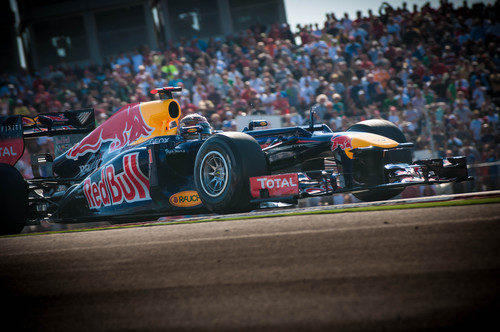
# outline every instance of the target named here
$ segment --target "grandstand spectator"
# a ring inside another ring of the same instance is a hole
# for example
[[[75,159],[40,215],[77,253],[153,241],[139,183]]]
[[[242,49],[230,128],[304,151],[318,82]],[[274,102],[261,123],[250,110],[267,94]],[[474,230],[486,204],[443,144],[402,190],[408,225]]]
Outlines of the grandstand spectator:
[[[498,20],[499,4],[452,7],[444,0],[439,8],[432,8],[428,3],[419,9],[416,4],[410,12],[406,7],[394,8],[386,5],[386,12],[379,16],[370,11],[365,18],[358,12],[354,20],[347,15],[326,14],[325,22],[298,27],[293,33],[287,25],[274,24],[266,28],[253,29],[223,40],[193,38],[161,50],[150,51],[140,47],[110,58],[101,66],[86,66],[70,65],[52,66],[35,73],[22,72],[16,75],[0,75],[0,115],[30,114],[74,108],[92,107],[96,109],[98,123],[103,121],[126,103],[150,100],[149,90],[155,86],[180,85],[184,88],[178,99],[185,113],[200,112],[212,121],[216,128],[234,128],[234,117],[239,114],[265,113],[283,115],[284,124],[294,124],[308,118],[307,111],[316,103],[319,120],[329,124],[336,130],[345,130],[351,124],[363,119],[384,118],[398,125],[417,142],[427,142],[426,133],[431,132],[438,155],[462,146],[478,151],[477,162],[498,158],[500,82],[498,48],[500,33]]]

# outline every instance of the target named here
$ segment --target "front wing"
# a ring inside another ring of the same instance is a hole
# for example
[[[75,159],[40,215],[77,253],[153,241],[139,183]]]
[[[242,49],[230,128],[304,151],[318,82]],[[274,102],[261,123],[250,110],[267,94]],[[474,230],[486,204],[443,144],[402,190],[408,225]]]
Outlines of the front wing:
[[[473,179],[467,173],[466,157],[452,157],[454,158],[419,160],[409,164],[384,164],[385,183],[370,185],[354,183],[350,186],[346,186],[343,180],[343,174],[339,174],[332,171],[318,171],[303,173],[292,173],[252,177],[250,181],[250,192],[253,202],[284,201],[292,201],[302,198],[322,196],[350,192],[364,192],[372,190],[395,189],[403,188],[414,185],[425,185],[464,181]]]

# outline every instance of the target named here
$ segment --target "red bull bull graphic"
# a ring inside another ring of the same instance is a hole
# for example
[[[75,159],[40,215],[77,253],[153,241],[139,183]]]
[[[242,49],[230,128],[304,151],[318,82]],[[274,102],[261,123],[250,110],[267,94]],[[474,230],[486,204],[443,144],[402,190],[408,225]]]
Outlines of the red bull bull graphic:
[[[139,152],[123,156],[123,172],[116,174],[114,167],[112,164],[102,168],[100,173],[95,174],[96,179],[94,182],[90,176],[84,180],[83,192],[88,203],[90,209],[96,209],[107,206],[120,204],[126,202],[131,203],[150,199],[149,188],[149,179],[140,171],[138,159]]]
[[[351,139],[349,136],[341,135],[336,135],[338,136],[333,136],[331,140],[332,144],[331,150],[334,151],[338,148],[343,149],[341,150],[351,149],[353,148],[351,143]]]
[[[132,143],[138,139],[143,137],[147,137],[155,130],[145,122],[140,109],[140,103],[136,103],[128,105],[121,109],[77,144],[69,149],[66,156],[71,159],[75,159],[88,153],[94,153],[100,150],[103,142],[111,142],[107,152],[114,152]]]

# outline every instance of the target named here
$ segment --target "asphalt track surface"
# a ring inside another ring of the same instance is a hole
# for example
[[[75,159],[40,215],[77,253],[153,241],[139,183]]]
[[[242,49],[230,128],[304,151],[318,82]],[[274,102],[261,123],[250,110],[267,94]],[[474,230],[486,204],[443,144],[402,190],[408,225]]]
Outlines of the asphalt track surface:
[[[2,290],[2,324],[15,330],[58,331],[141,330],[273,330],[382,331],[445,330],[499,330],[500,286],[500,204],[477,205],[282,217],[129,228],[5,238],[0,238],[0,279]]]

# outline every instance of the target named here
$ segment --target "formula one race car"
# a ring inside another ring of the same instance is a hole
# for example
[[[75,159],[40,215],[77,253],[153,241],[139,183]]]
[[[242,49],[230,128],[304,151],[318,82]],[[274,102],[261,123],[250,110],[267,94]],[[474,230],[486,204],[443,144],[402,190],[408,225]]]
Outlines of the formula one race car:
[[[181,90],[175,86],[151,91],[160,95],[160,100],[131,104],[123,108],[95,129],[93,110],[89,109],[39,115],[35,118],[16,116],[0,118],[0,204],[2,215],[0,226],[2,234],[19,233],[25,225],[36,224],[43,220],[66,223],[105,220],[112,222],[130,222],[168,215],[212,212],[221,214],[250,211],[259,207],[262,202],[282,202],[295,203],[301,198],[350,192],[363,201],[384,200],[398,195],[406,186],[468,180],[465,157],[412,161],[412,144],[406,142],[404,135],[394,124],[383,120],[368,120],[355,124],[345,132],[333,132],[328,126],[314,124],[312,110],[310,125],[290,128],[266,129],[267,121],[253,121],[241,132],[215,132],[201,115],[188,115],[180,121],[180,104],[172,98],[172,93]],[[50,154],[32,154],[31,160],[34,179],[25,180],[14,166],[23,154],[25,141],[39,136],[54,136],[56,159]]]

